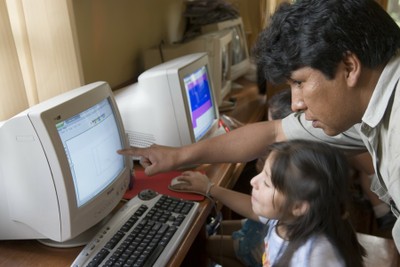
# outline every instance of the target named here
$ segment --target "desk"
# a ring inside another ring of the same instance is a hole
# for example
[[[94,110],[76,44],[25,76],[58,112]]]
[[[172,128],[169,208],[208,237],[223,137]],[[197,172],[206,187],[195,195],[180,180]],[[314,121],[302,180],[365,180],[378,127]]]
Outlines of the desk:
[[[37,266],[46,267],[69,266],[82,249],[82,247],[64,249],[48,247],[34,240],[11,240],[9,241],[0,241],[0,266]],[[230,95],[238,100],[235,109],[225,114],[235,118],[244,123],[259,121],[263,119],[266,107],[265,102],[265,96],[258,95],[258,90],[257,85],[242,79],[238,81],[245,88],[232,91]],[[211,203],[207,198],[200,203],[199,213],[193,225],[176,252],[169,262],[168,266],[180,266],[194,241],[201,230],[202,230],[206,220],[212,209]],[[204,170],[214,183],[231,188],[235,183],[246,163],[228,164],[223,164],[209,164],[200,166],[199,169]]]

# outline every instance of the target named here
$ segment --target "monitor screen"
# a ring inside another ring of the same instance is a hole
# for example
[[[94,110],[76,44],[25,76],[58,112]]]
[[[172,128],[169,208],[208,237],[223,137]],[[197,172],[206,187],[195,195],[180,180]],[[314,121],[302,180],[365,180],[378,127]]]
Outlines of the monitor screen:
[[[228,95],[228,94],[231,90],[231,60],[231,51],[232,47],[231,42],[225,44],[221,46],[220,53],[219,57],[221,58],[221,67],[220,65],[221,71],[221,99],[222,99]]]
[[[191,113],[191,119],[195,140],[197,141],[206,134],[208,130],[212,125],[216,116],[212,101],[212,96],[210,84],[208,80],[207,70],[206,66],[203,66],[183,78],[187,96],[189,100],[189,106]]]
[[[248,55],[247,48],[246,39],[245,35],[244,30],[241,24],[237,24],[231,27],[233,37],[232,40],[232,65],[236,65],[247,59],[248,59]]]
[[[67,157],[74,185],[78,207],[83,205],[93,198],[113,181],[124,168],[124,161],[121,156],[114,152],[123,147],[121,142],[116,119],[110,103],[108,99],[105,99],[88,109],[65,120],[58,122],[56,126]]]
[[[219,113],[210,76],[210,68],[207,53],[194,53],[165,62],[142,73],[139,77],[137,83],[115,91],[115,96],[131,146],[145,147],[156,144],[176,147],[194,143],[208,137],[214,133],[218,127]]]
[[[104,82],[96,82],[65,93],[38,104],[0,124],[0,240],[9,239],[39,239],[55,246],[66,246],[83,245],[87,240],[79,240],[80,236],[107,217],[120,201],[129,185],[132,165],[128,158],[117,154],[117,150],[128,146],[120,114],[110,87]]]

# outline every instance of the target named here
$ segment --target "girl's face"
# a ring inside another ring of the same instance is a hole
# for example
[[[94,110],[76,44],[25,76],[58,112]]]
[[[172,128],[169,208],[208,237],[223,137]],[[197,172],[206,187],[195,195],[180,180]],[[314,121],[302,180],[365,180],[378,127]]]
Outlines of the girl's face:
[[[279,219],[280,215],[280,208],[284,200],[284,196],[272,185],[271,178],[271,167],[273,163],[273,151],[268,157],[264,166],[264,168],[257,176],[253,177],[251,181],[252,191],[252,208],[255,214],[264,217],[271,219]]]

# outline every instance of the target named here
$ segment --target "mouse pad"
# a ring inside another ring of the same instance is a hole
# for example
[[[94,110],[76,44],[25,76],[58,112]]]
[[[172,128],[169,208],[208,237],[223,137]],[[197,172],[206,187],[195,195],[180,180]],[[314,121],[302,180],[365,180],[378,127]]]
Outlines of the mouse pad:
[[[187,200],[191,200],[198,201],[204,200],[205,197],[201,195],[192,193],[178,192],[170,190],[168,187],[170,184],[172,179],[181,174],[181,171],[173,171],[159,174],[151,176],[147,176],[144,172],[144,170],[135,170],[135,177],[133,181],[133,185],[132,189],[127,190],[124,196],[125,199],[130,199],[134,197],[139,194],[139,192],[145,189],[151,189],[161,194],[183,199]]]

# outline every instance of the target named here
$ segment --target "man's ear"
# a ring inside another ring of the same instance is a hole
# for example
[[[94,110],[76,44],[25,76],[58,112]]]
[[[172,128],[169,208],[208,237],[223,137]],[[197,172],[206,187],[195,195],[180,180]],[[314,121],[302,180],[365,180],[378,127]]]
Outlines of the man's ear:
[[[345,72],[347,85],[350,87],[354,87],[356,85],[361,74],[361,70],[362,66],[360,61],[357,56],[353,53],[349,52],[344,56],[343,61]]]
[[[292,210],[292,214],[296,217],[298,217],[304,215],[309,209],[309,202],[305,201],[299,201],[295,203]]]

